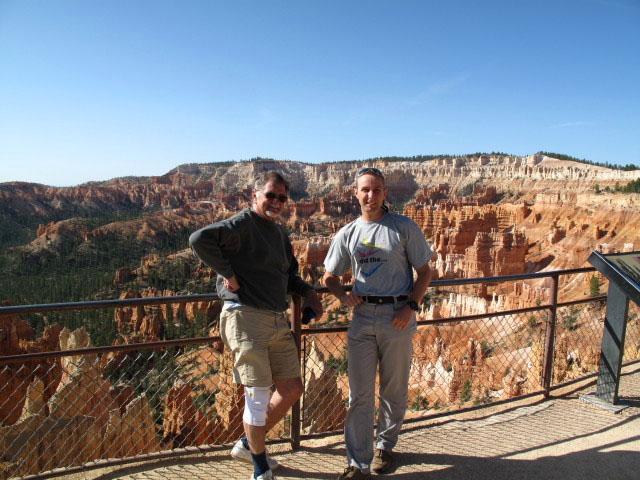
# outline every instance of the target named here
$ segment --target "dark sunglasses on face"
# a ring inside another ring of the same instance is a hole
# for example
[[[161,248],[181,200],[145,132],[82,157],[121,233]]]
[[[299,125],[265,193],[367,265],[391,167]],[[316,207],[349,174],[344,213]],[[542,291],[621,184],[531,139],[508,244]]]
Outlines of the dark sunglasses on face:
[[[280,203],[285,203],[288,201],[288,197],[285,195],[278,195],[272,192],[262,192],[268,200],[272,201],[276,199],[278,199]]]
[[[371,167],[367,167],[362,169],[358,172],[357,177],[359,177],[365,174],[370,173],[371,173],[380,177],[384,179],[384,175],[383,174],[379,169]]]

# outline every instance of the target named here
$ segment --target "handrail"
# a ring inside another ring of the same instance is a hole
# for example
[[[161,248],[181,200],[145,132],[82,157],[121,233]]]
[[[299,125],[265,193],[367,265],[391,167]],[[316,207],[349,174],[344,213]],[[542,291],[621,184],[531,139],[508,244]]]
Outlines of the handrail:
[[[79,349],[56,351],[28,353],[8,356],[0,356],[0,365],[11,363],[22,362],[52,358],[57,358],[69,356],[98,354],[102,353],[121,352],[126,352],[151,349],[159,349],[169,347],[209,343],[220,340],[220,337],[192,337],[194,338],[179,339],[150,342],[135,343],[122,345],[114,345],[98,347],[90,347]]]
[[[90,301],[12,306],[0,307],[0,315],[35,313],[57,311],[90,310],[104,308],[117,308],[178,303],[185,303],[216,300],[220,297],[217,293],[170,296]],[[502,315],[547,309],[554,310],[557,306],[582,303],[586,301],[604,300],[607,296],[601,296],[559,304],[557,302],[557,280],[560,275],[572,274],[595,271],[593,267],[582,268],[492,277],[478,277],[463,279],[436,280],[431,282],[429,287],[452,286],[474,283],[496,283],[508,281],[541,278],[553,278],[555,287],[550,295],[551,304],[493,313]],[[194,338],[98,347],[61,351],[41,352],[0,357],[0,365],[49,358],[56,358],[73,355],[92,354],[111,352],[125,352],[153,348],[161,348],[219,341],[220,337],[200,337]],[[295,317],[300,315],[301,303],[294,298],[294,320],[292,327],[296,344],[300,349],[302,335],[345,331],[347,326],[302,329]],[[419,321],[418,325],[438,324],[471,320],[486,317],[487,313],[463,316]],[[314,287],[317,293],[329,293],[327,287]],[[353,286],[347,285],[344,290],[351,290]],[[546,367],[542,375],[547,375]]]
[[[12,363],[51,358],[58,358],[67,356],[84,355],[117,352],[127,352],[145,349],[157,349],[178,346],[203,344],[221,341],[221,336],[213,337],[198,337],[150,342],[133,343],[122,345],[115,345],[59,351],[41,352],[7,356],[0,356],[0,365]],[[485,318],[492,315],[506,316],[511,314],[524,313],[548,309],[552,308],[550,304],[531,307],[455,317],[449,317],[430,320],[417,320],[417,326],[434,325],[455,322],[462,322]],[[346,332],[348,325],[330,327],[308,328],[301,329],[298,334],[294,329],[294,337],[300,349],[299,337],[316,334]],[[606,295],[567,302],[558,303],[556,307],[561,307],[589,303],[606,301]],[[318,288],[320,292],[326,288]],[[165,298],[176,298],[174,297],[161,297]]]
[[[218,293],[209,293],[205,294],[197,294],[157,297],[103,300],[60,303],[11,306],[0,307],[0,315],[34,313],[57,311],[84,310],[91,310],[105,308],[113,308],[176,303],[189,303],[193,302],[214,300],[219,298]]]
[[[29,305],[7,306],[0,307],[0,315],[35,313],[55,311],[86,310],[105,308],[115,308],[161,304],[178,303],[186,303],[219,299],[218,293],[207,293],[205,294],[195,294],[159,297],[102,300]],[[433,280],[428,287],[452,286],[481,283],[493,283],[550,277],[554,275],[561,275],[581,273],[595,271],[595,267],[581,267],[583,268],[559,270],[550,272],[542,272],[491,277],[481,277],[441,280]],[[324,287],[315,287],[316,291],[320,293],[327,293],[328,289]],[[352,286],[346,286],[346,290],[350,290]]]

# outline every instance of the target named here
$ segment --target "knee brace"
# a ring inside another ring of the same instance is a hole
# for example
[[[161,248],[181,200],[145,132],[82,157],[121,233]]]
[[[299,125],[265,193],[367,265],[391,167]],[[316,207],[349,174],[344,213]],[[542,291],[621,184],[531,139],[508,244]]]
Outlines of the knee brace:
[[[266,387],[260,387],[244,386],[245,406],[244,408],[243,419],[247,424],[255,426],[264,426],[266,423],[266,416],[270,398],[270,389]]]

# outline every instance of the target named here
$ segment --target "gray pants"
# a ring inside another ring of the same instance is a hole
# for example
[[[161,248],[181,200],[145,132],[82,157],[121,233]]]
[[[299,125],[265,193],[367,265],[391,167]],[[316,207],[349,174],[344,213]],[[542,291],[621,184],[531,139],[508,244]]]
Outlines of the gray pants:
[[[399,331],[391,326],[394,311],[403,307],[405,302],[397,304],[374,305],[362,303],[354,308],[353,318],[348,330],[348,359],[349,405],[345,423],[345,438],[348,463],[360,469],[364,472],[368,472],[373,458],[373,440],[375,381],[377,367],[379,366],[379,403],[376,447],[389,451],[395,447],[406,411],[409,374],[412,354],[412,335],[416,330],[415,315],[407,328]]]

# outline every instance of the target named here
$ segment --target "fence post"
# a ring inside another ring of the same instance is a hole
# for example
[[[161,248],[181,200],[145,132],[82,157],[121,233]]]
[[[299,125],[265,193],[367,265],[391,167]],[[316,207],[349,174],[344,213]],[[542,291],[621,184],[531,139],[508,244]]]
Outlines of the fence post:
[[[547,319],[545,341],[543,357],[543,363],[542,380],[545,398],[549,397],[551,388],[553,369],[554,347],[557,314],[558,292],[558,274],[553,274],[550,276],[552,283],[549,296],[549,314]]]
[[[291,422],[290,426],[292,447],[294,450],[300,448],[301,424],[301,402],[299,398],[291,408]],[[293,319],[291,327],[295,343],[299,353],[301,352],[301,320],[302,316],[301,309],[302,302],[300,297],[294,294],[293,299]]]

